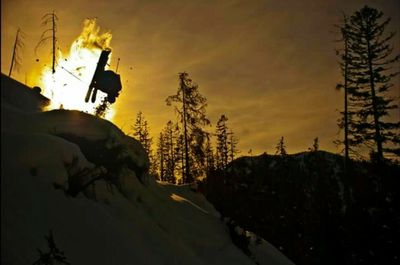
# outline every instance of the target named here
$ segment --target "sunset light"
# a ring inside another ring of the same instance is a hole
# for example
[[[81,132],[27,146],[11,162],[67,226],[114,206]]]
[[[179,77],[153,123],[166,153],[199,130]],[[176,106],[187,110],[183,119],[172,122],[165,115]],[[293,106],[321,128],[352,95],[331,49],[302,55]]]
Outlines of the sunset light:
[[[24,265],[62,264],[211,265],[319,265],[400,264],[400,70],[400,0],[290,0],[286,1],[256,0],[182,1],[159,0],[153,1],[1,0],[1,195],[2,228],[0,264]]]

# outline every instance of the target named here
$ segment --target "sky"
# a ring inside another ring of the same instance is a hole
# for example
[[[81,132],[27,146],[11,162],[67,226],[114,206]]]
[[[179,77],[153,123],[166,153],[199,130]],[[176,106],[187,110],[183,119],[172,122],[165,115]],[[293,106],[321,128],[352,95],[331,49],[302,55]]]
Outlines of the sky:
[[[173,108],[166,105],[165,98],[176,93],[178,86],[178,72],[187,71],[193,81],[198,84],[200,92],[208,99],[207,113],[214,126],[223,113],[228,117],[228,125],[238,137],[241,155],[246,155],[251,148],[253,154],[265,152],[274,153],[277,142],[284,135],[288,152],[293,153],[306,150],[312,146],[314,137],[318,137],[321,149],[333,152],[341,151],[332,141],[341,137],[337,125],[343,99],[342,93],[334,89],[341,77],[335,50],[339,44],[335,41],[339,37],[334,25],[339,23],[343,12],[349,15],[366,4],[384,12],[385,16],[393,18],[388,31],[400,30],[400,0],[362,1],[355,0],[299,1],[270,1],[252,0],[248,1],[168,0],[153,0],[87,1],[1,0],[1,72],[8,74],[16,31],[19,26],[25,34],[21,69],[12,77],[33,87],[35,80],[31,75],[43,67],[42,59],[39,63],[33,51],[44,28],[40,26],[42,16],[54,10],[59,18],[57,35],[59,48],[66,51],[81,32],[84,18],[96,18],[101,29],[112,33],[111,47],[113,52],[110,70],[116,70],[117,58],[121,58],[118,71],[121,76],[123,88],[115,104],[114,123],[128,134],[138,111],[142,111],[150,126],[151,135],[155,139],[168,120],[177,120]],[[393,40],[395,54],[400,52],[400,32]],[[392,94],[400,97],[399,78],[395,78]],[[215,126],[207,129],[214,132]]]

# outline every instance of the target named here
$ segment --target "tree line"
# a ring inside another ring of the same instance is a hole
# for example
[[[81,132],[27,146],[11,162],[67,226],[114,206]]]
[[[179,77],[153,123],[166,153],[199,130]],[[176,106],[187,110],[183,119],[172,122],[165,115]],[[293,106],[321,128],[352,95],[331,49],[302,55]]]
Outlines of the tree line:
[[[149,173],[166,182],[183,184],[192,182],[199,178],[204,177],[216,170],[224,170],[230,162],[234,160],[239,150],[237,149],[238,139],[231,128],[229,128],[227,123],[228,119],[225,113],[221,115],[216,125],[215,132],[208,131],[205,127],[211,127],[211,123],[206,113],[207,100],[199,91],[198,85],[193,82],[189,77],[188,73],[184,72],[179,74],[179,85],[177,93],[166,98],[166,105],[173,107],[178,116],[175,122],[169,120],[159,134],[157,139],[156,150],[152,150],[153,140],[149,133],[149,126],[142,112],[138,112],[135,123],[131,128],[133,136],[141,143],[149,156],[150,164]],[[215,138],[215,147],[213,144],[213,138]]]
[[[340,48],[336,52],[340,60],[339,64],[343,80],[337,84],[336,89],[344,91],[344,108],[338,121],[339,128],[344,131],[344,138],[334,142],[344,146],[345,167],[351,159],[359,158],[366,147],[369,151],[371,160],[380,163],[385,162],[390,154],[400,157],[400,122],[389,122],[387,118],[392,112],[399,109],[395,98],[391,97],[389,91],[394,87],[391,81],[399,72],[393,71],[393,65],[400,60],[400,55],[392,55],[393,47],[390,43],[395,33],[386,34],[385,30],[389,24],[390,19],[383,19],[383,13],[373,8],[366,6],[348,16],[344,13],[341,23],[337,26],[340,31]],[[135,125],[133,127],[134,135],[143,145],[149,155],[151,163],[150,173],[157,176],[162,180],[174,183],[190,183],[201,176],[205,176],[214,170],[223,170],[235,157],[238,152],[237,146],[238,140],[235,134],[227,125],[228,117],[224,114],[220,116],[213,134],[204,128],[212,124],[206,114],[207,100],[199,91],[198,85],[190,79],[188,73],[184,72],[179,74],[179,86],[177,92],[166,99],[166,104],[173,107],[177,115],[177,122],[168,121],[163,130],[159,133],[156,150],[152,150],[152,140],[148,132],[148,125],[141,112],[138,113]],[[287,156],[286,147],[282,136],[276,147],[276,155]],[[309,151],[318,151],[319,145],[317,137]],[[211,144],[214,137],[215,145]]]

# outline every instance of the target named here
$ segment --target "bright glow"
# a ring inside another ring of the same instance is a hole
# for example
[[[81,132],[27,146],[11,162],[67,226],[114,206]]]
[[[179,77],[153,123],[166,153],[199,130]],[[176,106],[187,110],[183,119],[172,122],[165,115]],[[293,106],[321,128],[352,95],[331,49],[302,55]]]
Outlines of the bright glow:
[[[79,110],[90,113],[94,113],[95,107],[99,105],[106,94],[100,91],[98,91],[95,103],[84,101],[86,93],[95,71],[102,49],[108,48],[112,37],[111,33],[107,32],[100,35],[100,29],[96,24],[96,19],[88,19],[84,21],[84,27],[82,32],[78,38],[72,43],[68,56],[64,57],[60,51],[57,55],[57,61],[54,75],[52,71],[51,67],[46,67],[42,73],[42,82],[43,94],[47,97],[51,99],[51,104],[48,109],[57,109],[61,108]],[[104,118],[111,120],[115,113],[114,109],[111,105]],[[108,63],[110,65],[111,54]]]

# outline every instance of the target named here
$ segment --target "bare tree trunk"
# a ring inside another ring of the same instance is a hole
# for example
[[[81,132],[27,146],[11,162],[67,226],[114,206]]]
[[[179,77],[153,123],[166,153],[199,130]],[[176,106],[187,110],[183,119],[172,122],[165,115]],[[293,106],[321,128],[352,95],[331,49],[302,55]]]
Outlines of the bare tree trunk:
[[[18,29],[17,32],[14,45],[13,50],[12,58],[11,63],[10,69],[9,72],[9,77],[11,76],[14,64],[16,53],[16,48],[17,46],[19,33],[20,29]]]
[[[52,17],[52,34],[53,32],[52,39],[52,72],[54,75],[55,71],[55,15],[53,10]]]
[[[373,113],[375,132],[375,139],[377,147],[377,150],[378,160],[381,161],[383,160],[383,154],[382,139],[380,129],[378,113],[377,107],[376,96],[374,77],[371,54],[370,41],[371,40],[367,39],[368,57],[369,75],[372,100]]]

